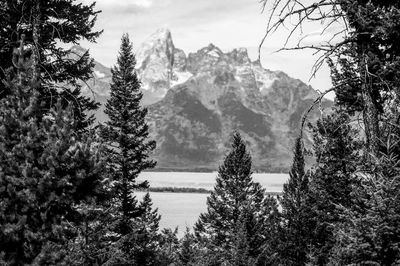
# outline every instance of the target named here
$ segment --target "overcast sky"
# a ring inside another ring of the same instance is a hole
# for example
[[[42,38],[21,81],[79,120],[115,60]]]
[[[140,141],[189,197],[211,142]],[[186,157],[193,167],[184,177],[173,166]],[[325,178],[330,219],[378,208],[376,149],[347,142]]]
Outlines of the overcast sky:
[[[91,54],[96,60],[108,66],[114,65],[122,34],[126,32],[130,34],[131,39],[137,48],[147,37],[161,27],[166,27],[171,30],[175,47],[183,49],[186,53],[194,52],[210,43],[215,44],[225,52],[238,47],[247,47],[253,60],[257,55],[256,51],[265,31],[266,22],[268,17],[268,9],[262,14],[259,0],[97,0],[97,9],[102,10],[98,17],[97,28],[105,31],[95,44],[82,43],[83,47],[90,48]],[[315,60],[311,52],[300,51],[275,53],[283,44],[287,33],[283,29],[267,39],[261,55],[264,67],[273,70],[281,70],[308,83],[312,66]],[[317,89],[323,90],[330,87],[329,72],[326,67],[320,71],[315,79],[311,80],[310,84]],[[317,42],[329,36],[319,34],[321,25],[313,25],[307,30],[312,32],[312,36],[308,38],[310,42]],[[81,0],[86,3],[93,2],[90,0]]]

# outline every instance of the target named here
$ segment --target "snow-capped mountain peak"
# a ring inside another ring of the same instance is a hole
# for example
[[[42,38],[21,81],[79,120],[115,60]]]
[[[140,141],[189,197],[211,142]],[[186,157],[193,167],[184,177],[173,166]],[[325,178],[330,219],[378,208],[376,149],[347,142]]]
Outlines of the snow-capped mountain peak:
[[[147,104],[151,104],[160,100],[164,97],[171,86],[171,81],[174,76],[173,72],[174,60],[174,56],[176,51],[170,30],[166,28],[161,28],[147,38],[145,42],[140,46],[136,53],[137,66],[137,70],[145,89],[143,101]]]
[[[170,59],[171,54],[173,54],[175,48],[172,40],[172,36],[170,30],[165,28],[161,28],[151,35],[141,44],[136,53],[137,67],[139,69],[147,67],[146,62],[148,62],[149,57],[163,57],[164,54]]]

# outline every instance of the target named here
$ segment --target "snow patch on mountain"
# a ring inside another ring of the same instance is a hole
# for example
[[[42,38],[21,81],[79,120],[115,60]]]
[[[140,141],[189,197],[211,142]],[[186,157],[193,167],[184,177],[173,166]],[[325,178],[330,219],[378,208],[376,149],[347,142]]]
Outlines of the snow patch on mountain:
[[[94,72],[97,78],[103,78],[107,75],[97,70],[94,70]]]
[[[253,70],[256,80],[258,89],[259,89],[263,96],[264,95],[268,95],[271,90],[273,83],[278,79],[275,73],[265,69],[258,65],[253,65]]]
[[[171,80],[171,87],[176,85],[185,83],[188,80],[194,75],[188,71],[182,72],[177,71],[173,73],[173,76]]]
[[[253,73],[252,70],[249,65],[245,65],[243,66],[236,66],[235,69],[236,70],[235,79],[236,80],[241,83],[248,81],[246,79],[246,78]]]
[[[207,54],[212,56],[215,57],[219,57],[219,53],[215,50],[210,50]]]
[[[142,89],[140,90],[149,91],[150,90],[150,86],[149,88],[148,84],[142,83],[140,88]]]

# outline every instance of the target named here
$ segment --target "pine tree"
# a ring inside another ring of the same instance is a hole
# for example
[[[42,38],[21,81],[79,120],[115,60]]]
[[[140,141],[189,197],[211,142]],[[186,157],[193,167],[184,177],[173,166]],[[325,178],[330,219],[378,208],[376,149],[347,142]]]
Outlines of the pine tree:
[[[135,263],[138,265],[157,265],[157,256],[159,249],[159,240],[160,236],[158,231],[159,229],[159,222],[161,217],[158,213],[158,209],[152,209],[153,204],[149,193],[146,193],[142,201],[139,206],[143,213],[135,222],[135,233],[131,236],[129,241],[134,244],[132,251]]]
[[[139,205],[134,192],[136,189],[149,187],[147,182],[138,182],[136,179],[139,173],[144,170],[155,167],[155,162],[149,159],[149,155],[155,147],[155,141],[147,141],[149,134],[149,129],[145,119],[147,113],[147,109],[140,106],[140,102],[142,98],[142,93],[140,90],[140,84],[135,71],[135,57],[132,51],[132,44],[130,43],[128,35],[123,35],[117,65],[112,70],[111,94],[110,98],[107,102],[105,112],[109,118],[102,130],[102,139],[108,144],[107,153],[108,162],[107,165],[112,181],[112,192],[117,210],[114,214],[117,223],[114,232],[123,237],[135,232],[135,220],[140,218],[148,210]],[[123,252],[127,254],[131,252],[129,244],[125,242],[126,246],[123,248]]]
[[[307,252],[309,247],[310,235],[310,230],[312,229],[311,220],[309,216],[310,208],[308,200],[309,194],[309,180],[308,175],[305,170],[304,151],[303,143],[300,136],[296,141],[294,152],[293,164],[289,174],[289,180],[284,185],[282,198],[280,202],[282,207],[282,233],[280,241],[280,261],[285,265],[306,265],[307,261]]]
[[[314,228],[311,242],[313,251],[313,256],[319,266],[326,264],[334,242],[333,225],[341,222],[341,210],[338,206],[350,207],[352,204],[352,192],[358,184],[358,181],[354,174],[358,167],[361,161],[360,152],[362,146],[361,141],[357,139],[357,132],[350,123],[350,118],[348,114],[342,110],[336,110],[331,114],[319,120],[313,128],[314,136],[314,151],[316,158],[316,164],[311,174],[310,185],[310,201],[309,205],[313,207],[310,211],[314,221]]]
[[[252,164],[250,155],[247,151],[246,146],[239,133],[233,135],[232,149],[225,159],[223,164],[219,168],[216,184],[213,191],[207,200],[207,212],[200,215],[199,219],[195,226],[195,231],[197,238],[201,241],[205,241],[205,247],[209,252],[211,256],[215,256],[216,260],[228,260],[227,256],[221,258],[221,254],[227,254],[231,253],[236,241],[236,230],[240,217],[246,217],[245,224],[245,233],[248,243],[248,253],[250,258],[256,259],[267,254],[263,254],[263,243],[270,241],[275,232],[271,232],[271,227],[272,219],[277,211],[276,201],[272,198],[265,196],[265,190],[261,188],[260,184],[253,182],[251,175],[252,173],[251,168]]]
[[[353,192],[353,202],[352,206],[343,206],[342,221],[334,225],[334,232],[336,241],[331,253],[330,262],[333,265],[399,265],[400,261],[400,178],[399,158],[396,151],[397,151],[400,139],[398,134],[393,134],[387,139],[385,153],[381,152],[380,157],[375,164],[373,174],[369,174],[360,176],[361,184]]]
[[[3,254],[3,262],[8,265],[43,264],[52,264],[61,260],[68,255],[67,244],[77,236],[76,228],[81,224],[83,216],[79,208],[95,200],[102,195],[101,174],[104,170],[100,156],[101,147],[94,142],[92,136],[84,135],[78,138],[75,133],[77,124],[70,108],[64,109],[59,102],[46,116],[39,120],[37,114],[42,107],[40,103],[37,83],[28,75],[21,71],[18,79],[5,82],[12,94],[0,100],[0,195],[1,199],[0,210],[0,249]]]
[[[25,57],[31,58],[37,74],[37,79],[42,81],[41,85],[39,99],[45,103],[39,115],[47,112],[60,98],[63,108],[72,103],[75,118],[79,120],[77,129],[81,130],[85,128],[94,120],[93,116],[88,116],[88,111],[96,109],[98,105],[92,100],[81,95],[80,81],[86,82],[92,75],[93,61],[87,53],[75,60],[70,55],[70,50],[63,48],[63,44],[77,44],[82,40],[94,42],[101,32],[92,30],[99,12],[95,10],[95,4],[86,5],[76,0],[30,0],[26,1],[16,0],[4,0],[0,6],[1,23],[0,40],[0,69],[12,69],[15,76],[20,70],[18,64],[18,55],[23,53]],[[9,88],[0,83],[0,94],[3,98],[10,93]],[[4,72],[0,71],[0,79],[5,78]]]

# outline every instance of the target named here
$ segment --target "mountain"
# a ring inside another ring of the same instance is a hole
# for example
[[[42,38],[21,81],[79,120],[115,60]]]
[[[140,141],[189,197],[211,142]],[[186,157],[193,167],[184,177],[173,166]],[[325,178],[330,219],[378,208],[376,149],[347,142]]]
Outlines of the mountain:
[[[234,130],[238,130],[247,142],[253,158],[253,162],[255,170],[274,172],[286,171],[290,166],[292,159],[292,147],[299,130],[299,124],[302,116],[318,95],[314,89],[297,79],[293,79],[283,72],[266,70],[259,62],[252,62],[244,48],[226,52],[211,44],[193,53],[186,54],[174,46],[171,33],[168,29],[160,29],[146,40],[140,47],[136,53],[138,73],[141,79],[144,96],[143,102],[149,109],[148,120],[152,136],[157,142],[157,149],[154,156],[158,163],[157,168],[167,170],[216,170],[229,147],[229,138]],[[103,75],[94,77],[92,90],[105,100],[107,96],[107,82],[109,82],[109,72],[96,62],[95,72]],[[326,99],[322,105],[329,107],[332,103]],[[318,114],[314,112],[310,118],[315,119]]]

